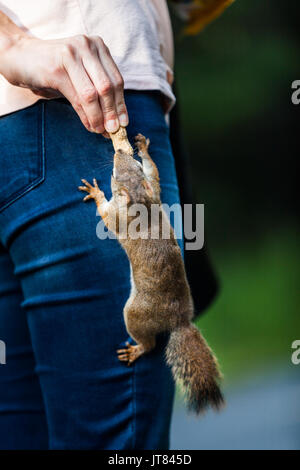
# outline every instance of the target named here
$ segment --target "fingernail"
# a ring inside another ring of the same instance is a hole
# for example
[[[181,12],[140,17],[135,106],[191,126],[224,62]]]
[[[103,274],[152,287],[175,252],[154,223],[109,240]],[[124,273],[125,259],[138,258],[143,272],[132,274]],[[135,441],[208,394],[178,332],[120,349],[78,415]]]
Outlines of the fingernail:
[[[121,126],[126,127],[128,124],[128,118],[127,114],[121,114],[119,117],[119,121]]]
[[[107,132],[112,133],[117,131],[119,127],[119,123],[117,119],[113,120],[110,120],[106,122],[105,127],[107,131]]]
[[[104,130],[104,128],[99,126],[100,127],[96,127],[94,130],[94,132],[98,134],[102,134]]]

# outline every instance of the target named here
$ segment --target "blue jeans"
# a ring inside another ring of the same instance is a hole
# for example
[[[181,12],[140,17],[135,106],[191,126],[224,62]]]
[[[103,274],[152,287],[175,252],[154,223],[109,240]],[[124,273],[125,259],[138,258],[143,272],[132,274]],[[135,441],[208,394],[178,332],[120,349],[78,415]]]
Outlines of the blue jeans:
[[[169,430],[173,401],[174,387],[170,372],[164,361],[165,336],[160,337],[155,350],[139,360],[131,367],[119,362],[116,352],[128,339],[122,312],[130,290],[129,263],[117,240],[99,240],[96,235],[96,226],[99,221],[94,203],[82,203],[83,195],[77,189],[82,177],[91,181],[95,176],[108,198],[111,194],[110,185],[113,157],[112,142],[85,130],[71,106],[64,100],[40,101],[25,109],[0,118],[0,339],[6,343],[6,365],[0,365],[0,449],[167,449],[169,444]],[[127,91],[126,98],[130,119],[128,130],[130,141],[139,132],[150,138],[152,156],[160,171],[163,202],[172,204],[179,201],[177,182],[168,133],[158,93]]]

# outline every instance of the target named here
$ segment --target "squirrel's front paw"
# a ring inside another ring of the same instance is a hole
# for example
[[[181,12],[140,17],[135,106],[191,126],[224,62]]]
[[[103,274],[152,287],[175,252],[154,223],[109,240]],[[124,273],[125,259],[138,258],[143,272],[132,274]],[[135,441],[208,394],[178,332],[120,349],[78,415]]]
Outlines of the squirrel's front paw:
[[[104,193],[100,189],[98,186],[96,179],[94,177],[93,182],[94,186],[92,186],[89,182],[84,179],[80,180],[84,183],[85,186],[79,186],[78,189],[82,191],[84,191],[88,193],[89,194],[84,197],[83,201],[88,201],[86,200],[93,199],[98,200],[103,198],[104,197]]]
[[[143,154],[147,152],[150,144],[150,140],[145,138],[142,134],[138,134],[135,138],[136,145],[139,151],[143,153]]]

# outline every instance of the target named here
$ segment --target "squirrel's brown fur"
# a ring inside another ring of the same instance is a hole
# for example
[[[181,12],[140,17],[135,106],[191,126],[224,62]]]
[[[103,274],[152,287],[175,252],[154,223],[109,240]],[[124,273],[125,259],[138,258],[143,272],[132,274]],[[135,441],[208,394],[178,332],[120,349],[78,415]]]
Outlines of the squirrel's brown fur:
[[[223,398],[217,382],[221,377],[218,368],[217,362],[211,350],[197,328],[191,324],[185,326],[180,326],[171,332],[169,341],[166,352],[167,362],[172,368],[173,375],[182,386],[185,392],[189,408],[198,413],[202,411],[209,405],[218,410],[223,402]]]
[[[141,355],[150,351],[155,347],[156,335],[162,332],[170,332],[170,337],[166,352],[166,358],[176,380],[182,383],[185,390],[189,407],[198,413],[209,405],[217,409],[222,405],[223,399],[218,383],[220,376],[215,357],[197,328],[190,323],[194,312],[193,303],[180,250],[172,229],[161,206],[159,176],[157,168],[148,152],[149,141],[139,134],[136,139],[142,164],[133,158],[131,153],[117,150],[114,156],[114,166],[111,184],[113,197],[108,202],[94,179],[94,186],[83,180],[85,185],[78,188],[89,193],[83,200],[94,198],[100,215],[108,229],[114,232],[127,254],[131,268],[131,293],[124,308],[124,319],[128,333],[136,341],[136,345],[127,344],[126,348],[117,351],[120,360],[131,364]],[[149,211],[153,203],[159,206],[159,217],[156,223],[158,236],[155,240],[151,235],[151,226],[141,230],[139,238],[134,238],[126,231],[134,216],[129,216],[130,208],[135,203],[143,204]],[[170,238],[162,237],[163,223],[167,224],[170,230]]]

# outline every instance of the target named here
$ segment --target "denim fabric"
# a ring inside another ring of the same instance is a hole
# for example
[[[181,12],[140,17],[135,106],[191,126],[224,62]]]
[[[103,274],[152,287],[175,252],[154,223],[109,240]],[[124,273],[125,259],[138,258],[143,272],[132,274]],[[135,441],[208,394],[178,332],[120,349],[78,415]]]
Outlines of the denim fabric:
[[[165,336],[160,337],[156,349],[140,359],[131,368],[119,361],[115,352],[129,338],[124,325],[122,310],[130,290],[129,263],[117,240],[99,240],[96,235],[96,225],[100,220],[93,202],[82,203],[83,194],[76,190],[82,177],[91,181],[95,176],[106,195],[110,197],[110,180],[113,158],[113,149],[110,141],[85,130],[71,106],[64,100],[43,100],[28,108],[0,118],[0,327],[0,340],[5,341],[7,352],[6,365],[0,365],[0,449],[167,449],[174,388],[170,372],[164,361]],[[151,139],[151,154],[160,171],[163,203],[179,202],[177,182],[167,128],[157,92],[128,92],[126,98],[130,119],[128,131],[131,142],[138,131]]]

